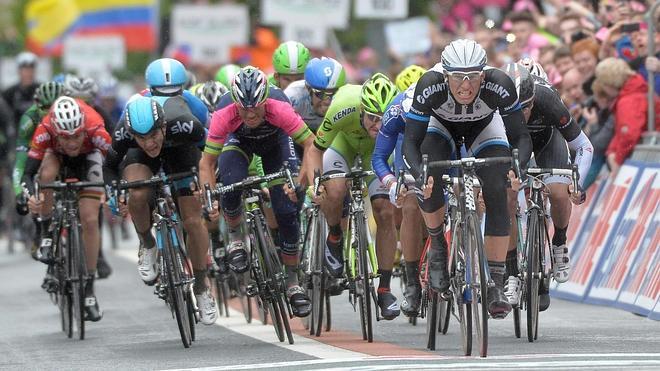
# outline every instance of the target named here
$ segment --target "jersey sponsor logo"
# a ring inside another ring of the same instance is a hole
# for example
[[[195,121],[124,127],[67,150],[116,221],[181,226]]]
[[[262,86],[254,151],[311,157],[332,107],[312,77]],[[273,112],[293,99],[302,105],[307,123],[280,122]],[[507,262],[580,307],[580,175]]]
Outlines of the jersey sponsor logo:
[[[346,108],[340,111],[333,116],[333,122],[335,122],[350,114],[355,112],[356,111],[356,107],[348,107],[350,108]]]
[[[50,140],[50,136],[49,133],[45,132],[43,133],[38,135],[34,138],[34,142],[40,144],[46,142]]]
[[[192,120],[187,122],[182,122],[178,121],[173,125],[171,126],[171,130],[172,134],[176,134],[183,133],[191,134],[193,131],[194,124]]]
[[[343,166],[342,162],[337,160],[333,162],[333,167],[339,169],[341,169]]]
[[[389,117],[395,117],[399,116],[402,112],[402,108],[400,105],[396,104],[391,106],[390,107],[387,112],[387,115],[389,115]]]
[[[441,83],[437,83],[424,88],[420,95],[417,95],[416,99],[420,104],[424,104],[426,100],[427,99],[433,94],[440,92],[444,90],[445,85]]]
[[[94,136],[91,140],[95,148],[102,149],[100,150],[106,151],[110,148],[110,143],[108,143],[106,139],[100,136]]]
[[[497,84],[493,82],[486,82],[485,84],[485,88],[493,92],[503,98],[506,98],[510,96],[510,93],[504,88],[498,84]]]
[[[132,139],[132,134],[124,127],[122,127],[115,131],[114,136],[115,141],[129,140]]]

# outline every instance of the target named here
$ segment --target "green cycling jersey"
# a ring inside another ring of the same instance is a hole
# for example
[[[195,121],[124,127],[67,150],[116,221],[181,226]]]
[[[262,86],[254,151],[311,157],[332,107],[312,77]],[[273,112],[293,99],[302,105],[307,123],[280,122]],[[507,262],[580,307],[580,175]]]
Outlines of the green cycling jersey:
[[[21,180],[23,176],[25,164],[28,157],[28,153],[34,132],[44,116],[47,114],[47,111],[43,111],[38,108],[36,104],[33,104],[20,118],[16,142],[16,158],[12,176],[14,192],[17,196],[22,193]]]

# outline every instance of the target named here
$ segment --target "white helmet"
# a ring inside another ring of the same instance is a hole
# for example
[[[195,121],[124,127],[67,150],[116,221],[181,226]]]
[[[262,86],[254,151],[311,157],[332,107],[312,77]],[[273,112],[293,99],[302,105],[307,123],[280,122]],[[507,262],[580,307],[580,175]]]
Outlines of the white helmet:
[[[94,99],[98,91],[98,86],[94,80],[90,78],[84,77],[79,77],[73,74],[69,74],[65,76],[64,86],[66,95],[77,98],[87,101]]]
[[[76,134],[84,128],[83,123],[84,119],[84,115],[77,101],[71,97],[65,96],[61,96],[52,105],[50,116],[50,120],[52,125],[58,134],[67,136],[71,136]]]
[[[527,68],[532,75],[536,76],[548,81],[548,77],[546,73],[540,63],[536,62],[533,58],[525,57],[518,61],[517,63]]]
[[[16,64],[20,67],[33,67],[36,65],[37,61],[37,56],[34,54],[30,52],[25,51],[18,54],[16,58]]]
[[[445,47],[441,55],[441,61],[443,69],[448,72],[457,71],[472,71],[477,70],[481,71],[485,66],[487,62],[487,58],[486,51],[478,43],[473,40],[465,39],[459,39],[451,42],[449,45]]]

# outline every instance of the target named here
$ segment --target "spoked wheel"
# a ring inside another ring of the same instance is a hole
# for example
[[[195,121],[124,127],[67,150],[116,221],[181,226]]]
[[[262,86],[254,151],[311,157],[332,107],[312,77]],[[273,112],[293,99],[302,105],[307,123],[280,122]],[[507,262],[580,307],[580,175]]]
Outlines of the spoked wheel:
[[[326,304],[326,274],[323,265],[324,253],[323,248],[325,240],[325,222],[319,215],[315,215],[309,226],[311,228],[308,239],[310,251],[311,286],[308,290],[308,295],[311,300],[312,310],[309,319],[310,327],[309,325],[310,335],[320,336],[323,326],[324,304]]]
[[[435,350],[436,344],[436,336],[437,332],[436,330],[438,322],[438,310],[439,302],[438,294],[430,290],[425,293],[428,297],[427,318],[426,334],[427,332],[427,348],[430,350]]]
[[[464,257],[456,255],[453,260],[454,263],[452,285],[452,298],[451,303],[458,319],[461,331],[462,345],[464,355],[470,356],[472,351],[472,292],[466,282],[466,273],[471,275],[471,271],[465,272],[469,268],[465,263]],[[458,251],[458,247],[452,251]]]
[[[85,289],[86,267],[85,258],[82,249],[80,230],[80,226],[74,221],[71,226],[69,234],[71,259],[69,260],[70,264],[69,269],[70,286],[71,290],[71,299],[73,306],[73,317],[79,340],[83,340],[85,335]]]
[[[356,285],[360,315],[361,324],[363,332],[363,339],[373,343],[373,331],[372,300],[371,302],[372,291],[368,261],[368,242],[362,214],[357,213],[355,218],[358,222],[356,224],[358,249],[358,275]]]
[[[451,303],[451,299],[447,300],[439,300],[438,311],[438,332],[444,335],[447,333],[451,314],[451,309],[452,305]]]
[[[521,336],[520,312],[520,308],[521,307],[517,306],[513,308],[514,331],[516,338],[520,338]]]
[[[243,314],[245,319],[247,323],[251,323],[252,319],[252,301],[251,297],[247,295],[245,282],[246,282],[249,276],[249,273],[236,274],[232,272],[232,278],[234,282],[235,286],[235,292],[240,302]]]
[[[527,264],[525,284],[525,301],[527,317],[527,337],[529,342],[533,342],[536,338],[537,325],[539,310],[539,297],[538,293],[541,274],[540,269],[540,262],[539,251],[543,243],[544,232],[539,221],[538,210],[530,210],[530,222],[528,226],[526,246],[527,248],[526,254]]]
[[[177,249],[173,245],[169,229],[163,226],[164,230],[160,232],[164,234],[162,239],[164,246],[163,250],[166,274],[167,276],[167,286],[169,293],[171,307],[174,312],[182,342],[185,348],[189,348],[192,342],[191,323],[190,324],[189,308],[186,299],[187,292],[184,288],[185,273],[180,256],[177,255]]]
[[[487,357],[488,337],[488,319],[489,315],[487,307],[487,295],[488,285],[484,262],[487,260],[484,254],[480,225],[475,215],[468,215],[466,220],[468,228],[466,230],[467,235],[464,240],[469,242],[467,249],[469,256],[469,266],[471,269],[471,287],[473,301],[472,302],[472,314],[476,336],[476,342],[481,357]]]
[[[230,297],[230,293],[229,286],[227,281],[227,277],[221,277],[221,273],[216,273],[215,284],[216,282],[216,300],[218,308],[219,315],[224,315],[225,317],[229,317],[229,309],[228,302]]]
[[[196,334],[195,330],[195,326],[197,322],[196,309],[192,298],[193,294],[191,287],[188,290],[188,295],[186,295],[186,302],[188,309],[188,322],[190,326],[191,341],[195,341]]]
[[[325,299],[325,332],[329,332],[331,329],[331,318],[332,320],[331,313],[331,296],[330,294],[326,292]]]

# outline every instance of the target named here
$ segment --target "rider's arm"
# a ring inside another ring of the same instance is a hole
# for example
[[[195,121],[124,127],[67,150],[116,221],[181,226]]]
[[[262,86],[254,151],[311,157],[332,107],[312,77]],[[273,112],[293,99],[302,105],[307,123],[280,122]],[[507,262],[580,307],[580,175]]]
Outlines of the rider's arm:
[[[395,148],[399,134],[402,133],[405,126],[405,123],[400,115],[394,115],[390,113],[390,108],[384,113],[381,128],[376,139],[375,147],[372,156],[372,167],[383,184],[387,186],[391,183],[396,181],[396,177],[393,173],[388,162],[389,158]]]
[[[237,116],[237,111],[233,104],[231,104],[215,111],[211,119],[211,123],[207,135],[206,141],[199,164],[200,184],[208,184],[213,187],[216,183],[215,174],[217,159],[221,152],[227,135],[232,131],[231,118]]]
[[[21,182],[25,182],[28,188],[33,192],[33,184],[34,176],[38,173],[39,168],[47,150],[51,147],[51,138],[50,134],[43,124],[40,124],[35,131],[29,152]]]
[[[189,91],[185,90],[182,95],[192,113],[199,121],[204,127],[208,127],[210,125],[209,114],[208,110],[203,102],[193,94]]]
[[[12,179],[15,195],[18,195],[22,193],[22,189],[21,184],[25,166],[28,156],[27,154],[29,149],[31,139],[36,127],[38,123],[33,120],[32,116],[26,113],[20,118],[18,134],[16,141],[15,158],[15,162]]]

